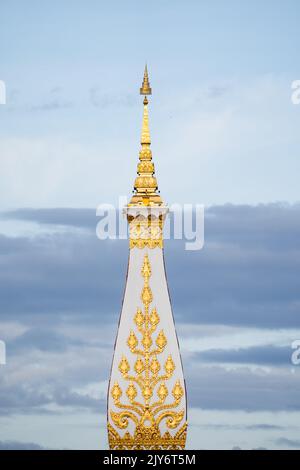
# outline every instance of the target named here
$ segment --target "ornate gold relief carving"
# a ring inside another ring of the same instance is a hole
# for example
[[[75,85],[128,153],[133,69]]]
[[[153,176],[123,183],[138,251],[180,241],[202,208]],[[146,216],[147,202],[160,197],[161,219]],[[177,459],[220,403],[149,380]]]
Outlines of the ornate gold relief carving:
[[[109,445],[111,449],[181,449],[185,447],[187,423],[182,423],[185,413],[184,409],[179,409],[185,389],[179,380],[174,383],[170,394],[170,388],[167,381],[172,378],[176,367],[171,355],[168,355],[163,365],[158,356],[164,351],[167,345],[167,339],[164,330],[156,331],[160,321],[159,314],[155,308],[149,309],[154,298],[149,283],[149,279],[151,275],[151,267],[147,253],[144,260],[141,273],[144,279],[144,283],[141,293],[141,298],[143,305],[143,310],[138,308],[134,317],[134,321],[137,331],[131,330],[128,335],[127,344],[130,352],[137,357],[132,367],[125,355],[121,358],[118,367],[119,371],[124,381],[128,383],[126,390],[121,388],[119,383],[115,382],[110,391],[115,407],[121,411],[110,411],[111,423],[108,424],[108,431]],[[171,430],[179,429],[174,435],[167,431],[162,434],[159,427],[162,422]],[[116,429],[125,430],[130,424],[134,426],[133,436],[128,430],[122,437]],[[125,402],[120,399],[126,396]]]
[[[143,248],[147,247],[152,249],[157,247],[162,248],[163,246],[163,221],[162,217],[156,217],[152,216],[148,217],[138,216],[129,221],[129,228],[130,248]]]

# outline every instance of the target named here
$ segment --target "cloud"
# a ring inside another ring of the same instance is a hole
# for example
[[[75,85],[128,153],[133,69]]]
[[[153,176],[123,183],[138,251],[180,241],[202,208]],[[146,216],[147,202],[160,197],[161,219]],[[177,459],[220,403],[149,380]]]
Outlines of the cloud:
[[[291,357],[292,351],[291,347],[260,346],[260,347],[243,348],[234,350],[213,349],[199,353],[197,357],[200,361],[217,363],[248,364],[280,366],[284,366],[286,367],[291,364]]]
[[[46,448],[41,446],[38,444],[34,443],[30,443],[15,441],[0,441],[0,450],[45,450]]]
[[[105,401],[108,376],[113,347],[108,347],[105,341],[96,343],[91,339],[91,335],[82,335],[81,346],[77,340],[75,347],[74,340],[64,341],[62,346],[55,347],[56,341],[53,345],[51,332],[44,348],[28,343],[27,349],[22,342],[22,348],[12,350],[8,346],[8,358],[7,363],[0,378],[0,415],[4,416],[27,415],[58,415],[76,410],[83,410],[87,413],[104,412],[105,408]],[[96,330],[101,339],[101,330],[100,326]],[[95,331],[94,324],[90,329]],[[24,335],[17,335],[23,339]]]
[[[287,447],[291,448],[298,449],[300,448],[300,440],[295,439],[291,439],[283,437],[276,439],[275,444],[280,447]]]
[[[298,273],[298,259],[300,262],[300,205],[271,204],[256,207],[246,206],[219,206],[210,208],[206,211],[205,248],[198,252],[185,252],[181,242],[167,240],[165,250],[169,283],[177,321],[188,323],[217,324],[266,328],[299,328],[300,283]],[[124,283],[127,259],[127,241],[98,241],[92,228],[98,222],[94,211],[86,209],[53,209],[45,210],[23,209],[5,214],[5,218],[17,218],[49,225],[62,224],[72,227],[92,229],[86,233],[67,232],[38,236],[33,239],[0,237],[1,265],[0,306],[4,316],[11,312],[20,313],[79,313],[83,316],[95,315],[100,309],[102,322],[116,320]],[[13,295],[16,289],[19,296]]]
[[[259,370],[254,371],[248,367],[228,370],[220,365],[216,366],[205,367],[197,357],[196,361],[189,358],[184,358],[184,367],[187,385],[189,405],[203,409],[218,410],[244,410],[250,412],[261,410],[276,411],[282,410],[299,411],[300,407],[299,399],[300,387],[299,377],[288,369],[282,370],[273,369],[272,372]]]
[[[39,206],[46,207],[66,206],[71,207],[77,204],[81,207],[96,207],[99,203],[108,201],[108,193],[112,184],[108,178],[102,181],[99,187],[99,177],[103,172],[103,166],[110,164],[115,164],[116,159],[114,153],[119,153],[119,142],[113,147],[106,146],[105,142],[91,140],[83,143],[75,138],[66,137],[67,130],[62,137],[62,129],[57,121],[47,113],[43,113],[43,119],[39,118],[41,113],[35,112],[30,113],[35,122],[35,128],[43,125],[44,120],[49,120],[49,126],[54,125],[58,128],[57,134],[48,136],[34,136],[29,130],[23,129],[24,135],[2,137],[0,141],[0,147],[2,171],[0,190],[0,202],[1,208],[17,208],[21,206],[28,207],[35,206],[38,200]],[[81,193],[80,202],[77,197],[79,187],[82,187],[83,174],[89,183]],[[126,172],[122,175],[116,175],[116,179],[121,183]],[[129,169],[128,170],[128,180],[130,180]],[[21,120],[24,124],[24,116]],[[83,164],[85,169],[83,173]]]
[[[243,424],[233,424],[227,423],[229,424],[198,424],[197,427],[202,427],[206,429],[221,430],[248,430],[252,431],[263,430],[272,430],[270,431],[277,430],[282,430],[286,428],[283,426],[271,424],[263,423],[259,423],[251,425]]]
[[[110,316],[113,311],[116,320],[126,271],[127,250],[122,251],[122,243],[117,248],[110,242],[102,243],[93,235],[56,234],[35,239],[0,237],[1,268],[0,277],[0,306],[2,318],[10,318],[11,314],[32,314],[73,315],[78,314],[84,323],[90,316],[100,312],[96,317],[100,322],[111,320]],[[119,252],[120,267],[116,266],[111,260]],[[115,298],[117,292],[120,298]]]
[[[160,185],[170,201],[204,202],[209,203],[274,201],[279,197],[293,202],[298,200],[296,176],[299,172],[299,161],[296,154],[299,144],[299,113],[294,113],[289,98],[290,84],[286,79],[269,75],[230,84],[230,88],[226,90],[227,85],[221,77],[219,84],[212,80],[209,84],[196,80],[189,90],[169,87],[167,93],[158,97],[159,111],[151,122],[155,141],[154,154]],[[21,108],[17,117],[23,125],[18,127],[13,126],[16,116],[7,109],[5,125],[0,144],[2,178],[1,197],[8,207],[27,206],[37,203],[50,206],[95,206],[100,202],[114,200],[117,188],[123,194],[130,190],[138,155],[141,104],[138,99],[125,94],[115,95],[120,83],[111,84],[107,82],[86,88],[81,86],[83,81],[63,85],[65,91],[68,87],[68,96],[64,97],[59,87],[49,86],[49,92],[39,91],[41,96],[38,100],[34,89],[33,104]],[[24,130],[24,110],[31,110],[27,117]],[[216,184],[216,167],[222,176]],[[71,106],[76,106],[76,112],[72,112]],[[289,163],[281,157],[284,153]],[[173,172],[169,179],[170,167]],[[174,181],[181,182],[176,187]]]
[[[100,413],[100,411],[105,412],[105,407],[104,400],[100,400],[92,397],[87,394],[80,394],[69,390],[66,388],[61,390],[57,390],[54,397],[56,404],[60,406],[75,407],[80,410],[81,409],[88,410]]]
[[[297,368],[293,374],[290,362],[289,340],[299,329],[299,278],[296,265],[299,255],[299,206],[272,205],[266,206],[213,206],[206,211],[206,242],[203,251],[193,253],[184,251],[182,242],[167,241],[165,250],[168,276],[178,332],[182,333],[183,361],[187,386],[189,406],[204,413],[241,413],[296,413],[299,409],[300,382]],[[7,362],[0,379],[0,418],[18,421],[29,416],[37,420],[61,419],[81,413],[90,417],[100,413],[105,414],[106,391],[125,278],[128,253],[127,241],[99,241],[95,236],[96,216],[93,209],[19,209],[2,214],[2,221],[35,223],[31,236],[0,236],[0,335],[7,334]],[[263,416],[256,422],[236,423],[246,432],[269,433],[274,442],[279,424]],[[228,432],[237,432],[224,423]]]
[[[41,351],[47,351],[64,352],[70,345],[81,347],[85,345],[84,341],[78,340],[73,339],[61,334],[53,329],[40,327],[36,327],[28,330],[24,333],[18,336],[12,340],[8,342],[8,346],[10,354],[17,354],[24,350],[28,351],[32,349],[37,349]]]
[[[9,220],[16,220],[36,222],[40,224],[51,225],[58,225],[82,228],[88,228],[95,231],[96,219],[96,210],[85,208],[80,209],[76,208],[60,208],[38,209],[33,209],[28,208],[22,209],[13,210],[2,213],[2,218]]]
[[[14,385],[7,383],[7,379],[1,377],[0,384],[0,415],[7,416],[18,414],[30,414],[34,413],[41,414],[45,414],[52,413],[45,407],[52,402],[51,396],[40,388],[37,390],[32,383],[22,384]]]

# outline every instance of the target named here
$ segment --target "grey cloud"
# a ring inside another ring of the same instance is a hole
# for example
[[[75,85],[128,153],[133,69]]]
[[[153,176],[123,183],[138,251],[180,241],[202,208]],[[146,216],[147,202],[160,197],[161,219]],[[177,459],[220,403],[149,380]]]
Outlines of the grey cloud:
[[[300,440],[298,439],[293,439],[282,437],[277,439],[276,438],[275,444],[276,446],[283,447],[287,447],[295,449],[300,449]]]
[[[70,345],[82,347],[87,345],[84,341],[69,338],[50,328],[44,328],[39,327],[35,328],[31,328],[26,332],[7,342],[8,355],[19,353],[25,350],[27,351],[31,349],[38,349],[42,351],[50,351],[61,352],[66,351]]]
[[[31,210],[15,211],[6,216],[14,219],[31,220],[39,223],[89,229],[80,232],[69,230],[64,233],[51,233],[30,238],[0,236],[0,318],[4,321],[16,321],[28,326],[28,331],[8,341],[8,363],[4,370],[5,375],[0,384],[1,414],[34,413],[50,413],[48,405],[55,404],[62,408],[75,407],[89,411],[104,410],[104,400],[97,400],[88,394],[79,394],[76,388],[107,379],[108,376],[126,272],[128,249],[126,241],[98,241],[94,231],[97,221],[94,210],[72,209]],[[298,273],[300,213],[299,206],[270,205],[255,208],[230,206],[210,208],[206,215],[206,245],[200,253],[185,252],[181,242],[166,241],[166,258],[169,282],[176,320],[185,324],[238,325],[260,328],[299,327],[299,312],[296,307],[299,300],[299,277]],[[236,351],[209,351],[183,357],[191,406],[205,409],[246,410],[299,410],[300,383],[297,374],[290,374],[289,359],[286,368],[280,366],[284,365],[288,351],[284,348],[263,347]],[[89,333],[78,335],[61,333],[60,325],[90,326],[91,330],[99,329],[99,342],[89,339]],[[250,359],[252,363],[273,365],[272,373],[253,372],[246,365]],[[211,361],[222,361],[230,363],[235,362],[245,365],[234,371],[211,365]],[[31,364],[45,364],[47,374],[40,377],[30,377]],[[12,380],[19,368],[28,376],[27,383],[14,384]],[[103,338],[101,332],[108,327]]]
[[[299,411],[300,407],[299,397],[300,391],[300,382],[297,374],[292,374],[287,370],[273,370],[272,373],[264,373],[260,371],[255,372],[246,367],[242,369],[231,370],[227,370],[219,366],[204,367],[199,360],[195,361],[184,361],[189,403],[192,406],[205,409],[213,409],[217,410],[224,409],[228,410],[263,411],[276,411],[280,410]]]
[[[270,327],[290,326],[299,327],[300,319],[298,307],[300,287],[299,275],[300,249],[300,205],[290,206],[275,205],[254,207],[232,206],[212,207],[206,214],[205,225],[205,245],[203,250],[198,252],[185,252],[173,243],[168,244],[166,254],[170,253],[168,263],[168,270],[171,290],[174,286],[173,300],[180,312],[184,312],[184,320],[206,323],[224,323],[234,325],[242,324],[251,326]]]
[[[299,273],[300,251],[300,205],[289,206],[272,204],[254,207],[229,205],[209,208],[206,212],[206,243],[203,250],[198,252],[184,252],[183,242],[167,240],[165,249],[168,275],[175,314],[177,321],[208,324],[246,325],[273,328],[281,327],[296,328],[300,326],[300,319],[298,307],[300,287]],[[96,239],[95,230],[97,220],[94,209],[56,209],[22,210],[7,213],[5,217],[35,221],[43,224],[66,225],[90,229],[90,233],[51,235],[33,240],[0,238],[0,249],[2,269],[0,291],[3,314],[24,312],[81,313],[81,317],[86,319],[92,314],[102,321],[116,321],[120,306],[125,276],[127,259],[127,242],[100,241]],[[13,295],[12,286],[18,291],[18,296]]]
[[[46,448],[41,446],[38,444],[34,443],[30,443],[15,441],[0,441],[0,450],[45,450]]]
[[[300,204],[272,203],[274,204],[263,204],[255,206],[226,204],[221,206],[213,206],[205,209],[205,242],[210,243],[218,243],[230,247],[239,247],[244,249],[255,248],[259,254],[262,254],[261,249],[270,250],[278,249],[280,252],[292,249],[299,249],[300,219]],[[3,212],[1,216],[8,219],[25,220],[33,221],[44,224],[62,225],[95,229],[98,220],[95,209],[61,208],[33,209],[25,208]]]
[[[30,374],[32,366],[31,362],[32,358],[27,351],[28,363],[23,360],[18,370],[6,370],[6,380],[0,380],[0,416],[8,416],[21,414],[30,415],[57,415],[67,412],[67,409],[86,410],[86,412],[92,412],[105,413],[105,402],[104,398],[95,398],[87,393],[78,393],[73,387],[86,385],[92,382],[100,382],[103,373],[108,374],[109,367],[101,368],[102,359],[99,354],[99,366],[93,365],[93,367],[83,364],[82,357],[74,355],[74,361],[81,359],[80,365],[71,367],[69,366],[64,366],[64,358],[63,354],[54,356],[50,363],[51,369],[47,375],[43,370],[43,357],[36,358],[34,365],[41,369],[41,377],[32,377]],[[16,372],[20,374],[22,368],[30,371],[25,381],[21,379],[19,384],[14,383],[10,384],[10,377],[13,377]],[[55,404],[55,410],[48,407]],[[54,369],[56,364],[56,374]],[[81,370],[82,366],[86,370]],[[49,364],[49,358],[46,363]]]
[[[253,431],[260,430],[271,430],[269,431],[278,430],[282,430],[286,428],[283,426],[278,425],[268,424],[261,423],[261,424],[248,425],[244,427],[249,430],[255,430]]]
[[[29,383],[16,386],[6,384],[4,380],[0,380],[0,415],[7,416],[18,413],[27,414],[33,413],[44,414],[52,414],[51,412],[45,409],[45,406],[51,404],[52,400],[51,396],[44,391],[38,390]]]
[[[287,366],[291,365],[291,355],[293,351],[290,347],[261,346],[259,347],[255,347],[232,350],[224,350],[214,349],[202,352],[197,354],[198,360],[206,362],[226,363],[249,364],[261,365],[282,366]]]
[[[295,204],[273,203],[271,204],[261,204],[256,206],[227,204],[222,206],[213,206],[206,211],[206,232],[212,240],[222,242],[241,247],[256,248],[259,252],[260,248],[272,250],[277,249],[279,253],[292,249],[299,249],[300,215],[300,204]]]
[[[233,425],[229,424],[210,424],[196,425],[197,427],[202,428],[208,429],[223,430],[252,430],[250,431],[264,430],[268,431],[268,430],[272,431],[276,430],[283,430],[286,428],[283,426],[275,425],[260,423],[252,425],[240,424]]]
[[[107,336],[108,330],[92,324],[81,332],[81,327],[75,329],[77,333],[72,336],[67,336],[59,332],[62,318],[49,328],[49,338],[47,338],[47,328],[33,327],[24,333],[7,342],[7,363],[0,378],[0,415],[5,416],[23,414],[30,415],[53,415],[65,413],[76,409],[88,412],[105,412],[105,401],[102,395],[100,383],[106,381],[108,377],[113,349],[113,338],[109,346]],[[92,383],[99,384],[98,399],[85,390],[85,386]],[[68,330],[68,324],[72,333],[72,325],[68,323],[63,327]],[[94,335],[96,327],[99,333]],[[82,390],[80,394],[78,389]]]
[[[127,252],[121,249],[122,245],[115,248],[111,243],[100,242],[95,235],[91,236],[66,234],[41,237],[34,239],[10,239],[6,237],[0,236],[0,264],[1,268],[0,277],[0,307],[2,318],[14,314],[43,314],[47,313],[56,315],[65,314],[80,314],[81,321],[86,321],[97,312],[98,321],[107,321],[112,311],[118,312],[120,303],[123,282],[125,277]],[[116,266],[112,259],[119,252],[119,258],[122,265],[115,270]],[[115,298],[119,289],[119,299]]]
[[[109,377],[110,365],[112,357],[112,348],[104,354],[95,350],[91,356],[84,347],[81,352],[66,353],[62,351],[51,357],[40,354],[34,357],[26,351],[22,352],[18,362],[14,366],[7,364],[5,371],[5,377],[0,382],[0,414],[6,416],[20,414],[57,414],[66,413],[68,409],[85,410],[89,412],[105,413],[105,395],[96,398],[88,392],[88,388],[84,391],[78,392],[78,387],[83,390],[85,386],[94,383],[99,383]],[[221,367],[211,367],[203,366],[199,360],[183,360],[187,385],[189,407],[210,410],[244,410],[249,412],[262,411],[300,411],[299,399],[300,387],[300,382],[297,374],[290,374],[286,371],[272,369],[271,373],[256,372],[247,368],[232,370],[227,370]],[[276,430],[274,426],[266,423],[247,426],[248,430]],[[27,379],[15,383],[14,377],[19,374]],[[33,365],[41,370],[41,374],[32,374]],[[55,412],[49,406],[54,404],[58,408]],[[191,414],[191,424],[193,419]]]
[[[71,347],[84,348],[92,348],[105,349],[112,348],[113,344],[112,338],[106,337],[104,341],[103,340],[93,341],[82,338],[72,337],[61,334],[58,330],[56,332],[57,324],[54,326],[52,322],[48,322],[48,326],[43,326],[45,327],[38,326],[30,328],[24,333],[6,341],[7,350],[8,356],[17,355],[24,351],[39,350],[45,352],[64,352]]]
[[[25,209],[19,209],[6,212],[1,214],[3,219],[19,220],[36,222],[41,224],[50,225],[56,225],[69,226],[81,228],[87,228],[92,230],[95,232],[97,220],[96,217],[96,209],[60,208],[38,209],[33,209],[27,208]]]
[[[96,399],[88,395],[84,395],[73,392],[65,388],[66,389],[56,390],[54,397],[55,403],[61,406],[72,406],[77,408],[75,409],[87,409],[91,411],[98,412],[98,413],[105,412],[105,405],[104,400]]]

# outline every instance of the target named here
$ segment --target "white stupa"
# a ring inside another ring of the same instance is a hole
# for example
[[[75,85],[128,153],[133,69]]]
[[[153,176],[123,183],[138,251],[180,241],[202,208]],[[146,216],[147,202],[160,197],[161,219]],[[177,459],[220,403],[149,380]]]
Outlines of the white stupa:
[[[148,100],[146,95],[151,95],[151,90],[146,66],[140,94],[145,95],[141,141],[137,174],[134,185],[134,194],[125,211],[129,225],[130,241],[130,252],[126,284],[115,347],[108,392],[108,437],[110,449],[183,449],[185,445],[187,428],[185,383],[165,272],[163,249],[163,224],[168,211],[159,194],[152,157],[148,118]]]

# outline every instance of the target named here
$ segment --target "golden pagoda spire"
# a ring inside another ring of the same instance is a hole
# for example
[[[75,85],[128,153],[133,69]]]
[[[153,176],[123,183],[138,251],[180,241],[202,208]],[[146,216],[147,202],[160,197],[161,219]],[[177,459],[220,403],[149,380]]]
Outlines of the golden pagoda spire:
[[[150,85],[148,75],[147,64],[145,65],[143,81],[142,86],[140,89],[140,94],[143,95],[150,95],[152,94],[152,90],[150,87]]]
[[[187,413],[185,385],[180,355],[165,272],[163,248],[163,227],[169,208],[164,205],[160,197],[154,172],[154,165],[152,158],[148,113],[148,99],[151,92],[147,68],[145,67],[144,77],[140,92],[143,97],[143,114],[140,151],[136,178],[134,184],[134,193],[130,202],[124,209],[128,224],[130,254],[125,287],[108,389],[107,422],[109,448],[115,450],[179,450],[185,447],[187,428]]]
[[[154,175],[155,173],[154,164],[152,161],[152,152],[150,148],[151,143],[149,127],[148,102],[147,95],[152,95],[152,89],[151,89],[148,75],[147,64],[145,67],[143,81],[140,90],[140,94],[145,96],[143,103],[144,107],[143,112],[143,116],[141,138],[141,149],[139,153],[139,158],[140,162],[138,163],[137,172],[138,176],[135,180],[134,187],[134,194],[130,202],[130,205],[143,205],[147,206],[158,205],[162,205],[162,201],[158,191],[157,181]]]

